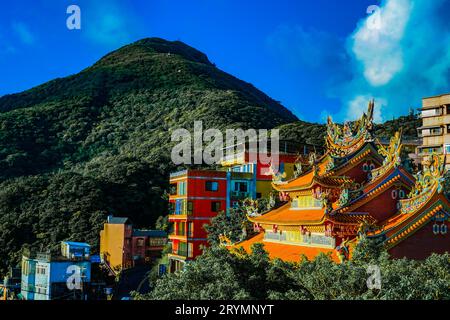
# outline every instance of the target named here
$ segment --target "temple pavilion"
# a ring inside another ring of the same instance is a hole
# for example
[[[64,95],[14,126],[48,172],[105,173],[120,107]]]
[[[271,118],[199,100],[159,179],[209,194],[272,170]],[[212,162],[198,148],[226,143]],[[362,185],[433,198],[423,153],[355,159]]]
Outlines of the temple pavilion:
[[[374,102],[370,101],[367,112],[358,120],[341,125],[333,123],[330,116],[327,123],[326,152],[322,157],[310,156],[308,166],[301,165],[294,178],[286,181],[276,178],[271,184],[281,200],[281,205],[263,214],[252,214],[247,217],[253,224],[257,235],[234,246],[243,248],[248,251],[253,243],[263,243],[271,258],[279,258],[286,261],[300,261],[302,254],[311,260],[320,253],[328,253],[337,262],[351,258],[351,249],[363,234],[368,237],[381,239],[392,256],[422,259],[434,252],[439,253],[450,251],[450,237],[447,231],[450,211],[450,203],[443,193],[443,178],[445,171],[441,157],[437,155],[430,157],[430,163],[424,166],[423,171],[414,176],[403,167],[401,156],[401,132],[397,132],[391,139],[389,146],[383,146],[373,135],[373,118]]]

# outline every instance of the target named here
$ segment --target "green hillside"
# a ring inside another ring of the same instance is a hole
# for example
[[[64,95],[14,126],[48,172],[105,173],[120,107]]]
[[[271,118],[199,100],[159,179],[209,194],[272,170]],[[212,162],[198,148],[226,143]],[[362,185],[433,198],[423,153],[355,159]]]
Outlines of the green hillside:
[[[205,127],[223,128],[281,128],[282,136],[302,142],[323,144],[324,126],[300,121],[289,111],[250,84],[242,81],[216,68],[203,53],[180,42],[152,38],[141,40],[108,54],[92,66],[75,75],[51,81],[21,93],[0,97],[0,275],[10,266],[19,262],[22,247],[31,246],[40,249],[57,248],[60,240],[87,241],[96,249],[102,224],[108,214],[127,216],[138,226],[151,227],[158,216],[165,214],[167,205],[163,197],[168,185],[169,173],[175,169],[170,160],[170,133],[173,128],[192,128],[194,120],[203,120]]]
[[[152,226],[158,216],[166,213],[166,202],[161,198],[168,183],[168,173],[174,169],[170,161],[170,130],[177,128],[191,128],[195,120],[204,120],[204,126],[216,127],[269,128],[297,120],[291,112],[254,87],[216,68],[204,54],[180,42],[172,42],[154,38],[137,41],[109,54],[92,66],[75,75],[52,81],[18,94],[3,96],[0,100],[0,269],[17,262],[23,245],[31,245],[38,248],[57,247],[59,241],[65,239],[88,242],[97,246],[100,227],[107,214],[129,216],[138,226]]]

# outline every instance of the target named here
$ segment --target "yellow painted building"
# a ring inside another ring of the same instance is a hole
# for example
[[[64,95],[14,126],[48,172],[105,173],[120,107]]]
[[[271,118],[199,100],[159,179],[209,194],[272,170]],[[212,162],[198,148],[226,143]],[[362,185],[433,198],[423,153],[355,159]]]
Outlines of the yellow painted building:
[[[426,98],[423,98],[421,111],[422,125],[418,130],[419,137],[423,138],[423,143],[418,149],[418,155],[422,158],[422,162],[426,161],[431,153],[435,152],[439,154],[443,154],[445,158],[446,169],[450,169],[450,93]]]
[[[125,264],[125,249],[126,233],[132,233],[132,226],[127,223],[129,219],[125,218],[112,217],[110,216],[104,226],[103,230],[100,231],[100,253],[103,261],[109,265],[113,269],[121,269]]]

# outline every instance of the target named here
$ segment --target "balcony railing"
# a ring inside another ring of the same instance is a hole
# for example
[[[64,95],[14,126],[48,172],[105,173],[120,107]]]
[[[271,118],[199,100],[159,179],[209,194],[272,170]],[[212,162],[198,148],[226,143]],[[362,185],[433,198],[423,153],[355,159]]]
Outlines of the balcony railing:
[[[178,236],[183,237],[187,235],[187,233],[183,231],[179,230],[177,231],[172,233],[171,235],[174,236]]]
[[[184,169],[186,170],[182,170],[177,172],[170,173],[170,178],[173,178],[185,175],[186,173],[187,175],[188,170]]]
[[[442,129],[425,130],[419,131],[418,134],[419,137],[427,137],[438,136],[443,134],[443,129],[441,128]]]
[[[430,155],[434,153],[442,154],[443,152],[442,148],[434,148],[431,150],[429,150],[425,148],[423,149],[419,149],[419,156],[426,156]]]
[[[193,214],[193,210],[188,210],[187,208],[185,209],[177,211],[179,212],[175,211],[169,212],[169,215],[191,215]]]
[[[231,196],[236,199],[243,199],[248,198],[250,197],[250,193],[249,192],[233,191],[232,190]]]
[[[421,118],[434,117],[438,116],[442,116],[443,115],[443,111],[440,107],[439,109],[427,109],[422,111],[420,115]]]
[[[173,249],[172,252],[174,254],[185,257],[189,257],[187,248],[181,248],[183,249],[177,248],[179,249]]]

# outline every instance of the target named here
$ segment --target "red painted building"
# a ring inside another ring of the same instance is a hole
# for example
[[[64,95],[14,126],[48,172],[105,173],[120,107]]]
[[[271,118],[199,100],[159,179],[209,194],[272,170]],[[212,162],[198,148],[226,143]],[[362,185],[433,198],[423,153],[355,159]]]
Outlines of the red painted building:
[[[202,246],[207,245],[207,235],[203,225],[209,223],[210,219],[215,216],[221,211],[226,210],[227,194],[227,172],[223,171],[185,170],[183,171],[171,174],[170,181],[169,214],[169,221],[173,223],[173,231],[169,238],[172,243],[172,252],[169,256],[170,265],[169,267],[171,272],[181,269],[186,261],[190,260],[202,253]]]

